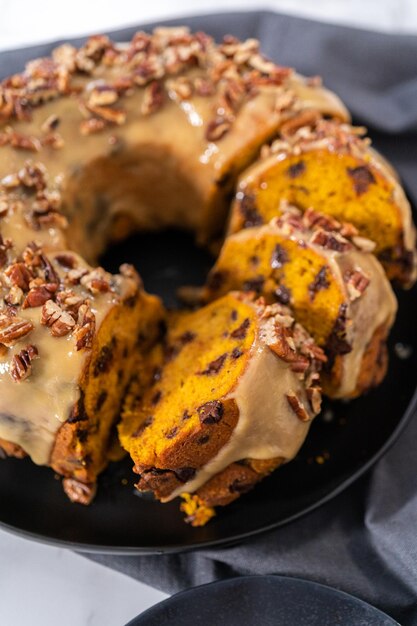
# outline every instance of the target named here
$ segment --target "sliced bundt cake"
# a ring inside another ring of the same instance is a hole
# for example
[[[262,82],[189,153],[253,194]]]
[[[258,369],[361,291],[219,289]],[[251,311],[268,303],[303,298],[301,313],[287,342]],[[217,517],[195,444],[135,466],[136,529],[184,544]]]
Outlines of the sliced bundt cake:
[[[309,209],[303,215],[299,210],[286,206],[280,218],[275,218],[267,225],[245,229],[227,238],[203,292],[203,300],[210,301],[234,289],[249,291],[265,296],[269,302],[278,301],[291,307],[295,319],[307,329],[319,346],[323,347],[328,359],[323,374],[323,387],[326,394],[336,398],[354,397],[380,382],[385,375],[387,364],[386,338],[394,320],[397,306],[395,296],[380,264],[370,251],[373,246],[371,242],[357,236],[354,226],[339,223],[335,220]]]
[[[135,472],[140,476],[137,486],[140,491],[150,490],[164,502],[184,493],[197,494],[200,512],[196,519],[201,520],[201,508],[226,504],[232,501],[280,464],[293,458],[304,441],[312,419],[319,412],[321,399],[318,373],[325,356],[302,327],[295,323],[287,308],[279,304],[269,305],[248,295],[231,293],[195,312],[179,314],[169,325],[165,350],[159,349],[159,366],[153,385],[133,408],[130,401],[119,428],[121,444],[132,457]],[[195,499],[188,506],[195,506]]]
[[[364,131],[336,121],[323,120],[318,115],[315,121],[306,125],[301,115],[299,123],[284,124],[278,137],[271,145],[264,148],[261,159],[241,175],[231,217],[230,232],[268,222],[280,213],[280,201],[284,200],[304,210],[311,207],[343,222],[351,222],[358,230],[360,235],[376,242],[375,252],[383,264],[390,279],[395,279],[405,285],[411,284],[416,276],[415,233],[412,222],[411,209],[403,190],[391,168],[369,145],[369,139],[362,137]]]

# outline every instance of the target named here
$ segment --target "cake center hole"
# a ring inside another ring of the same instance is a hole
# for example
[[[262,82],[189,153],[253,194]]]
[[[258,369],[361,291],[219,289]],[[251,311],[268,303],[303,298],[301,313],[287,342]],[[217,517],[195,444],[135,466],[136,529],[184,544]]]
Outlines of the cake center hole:
[[[108,272],[117,273],[119,266],[123,263],[129,263],[135,266],[144,283],[145,289],[149,292],[160,296],[168,307],[178,306],[178,300],[176,294],[178,288],[185,285],[192,285],[201,286],[205,281],[207,274],[213,263],[213,257],[204,249],[195,245],[193,234],[178,230],[166,230],[153,233],[136,233],[120,242],[109,247],[105,253],[100,259],[100,263]]]

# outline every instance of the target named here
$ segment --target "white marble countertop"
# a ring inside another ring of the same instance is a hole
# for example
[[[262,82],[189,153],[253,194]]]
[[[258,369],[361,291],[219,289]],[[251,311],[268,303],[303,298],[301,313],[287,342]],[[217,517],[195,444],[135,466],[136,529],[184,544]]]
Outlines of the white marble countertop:
[[[10,626],[121,626],[151,605],[164,599],[166,595],[121,574],[105,568],[69,551],[37,544],[0,531],[0,625]],[[251,0],[199,0],[198,4],[189,0],[182,0],[181,8],[170,0],[154,0],[150,3],[128,1],[108,2],[101,0],[74,0],[64,3],[53,0],[0,0],[0,49],[7,49],[33,43],[121,27],[137,23],[195,13],[259,8],[259,4]],[[314,4],[308,0],[270,0],[262,3],[263,7],[322,20],[393,32],[417,33],[417,3],[413,0],[315,0]]]

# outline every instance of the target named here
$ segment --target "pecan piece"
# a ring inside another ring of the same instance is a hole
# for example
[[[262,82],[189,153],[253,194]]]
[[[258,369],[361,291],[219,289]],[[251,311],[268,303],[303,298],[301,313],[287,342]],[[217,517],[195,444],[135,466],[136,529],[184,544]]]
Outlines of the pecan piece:
[[[360,297],[364,292],[370,283],[370,279],[363,272],[359,270],[346,270],[344,274],[344,279],[348,292],[350,300],[353,301]]]
[[[216,142],[223,138],[231,128],[231,121],[224,117],[218,116],[209,122],[207,126],[205,135],[207,140],[211,142]]]
[[[77,326],[74,332],[75,341],[77,350],[91,348],[95,331],[95,315],[91,310],[88,303],[84,303],[78,308]]]
[[[7,313],[0,313],[0,343],[10,347],[20,339],[32,331],[34,327],[33,323],[29,320],[19,317],[11,315]]]
[[[153,81],[145,88],[144,95],[141,107],[141,113],[144,115],[148,115],[155,112],[160,109],[163,104],[165,95],[162,85],[157,81]]]
[[[321,406],[321,388],[312,386],[306,389],[307,396],[314,415],[316,415],[320,412]]]
[[[73,318],[69,313],[65,311],[56,303],[49,299],[43,306],[42,309],[41,324],[49,327],[52,335],[56,337],[66,336],[75,326],[75,322]]]
[[[23,262],[16,262],[11,265],[5,270],[5,274],[13,285],[18,287],[24,291],[28,291],[30,282],[33,277],[31,273]]]
[[[12,378],[17,382],[27,379],[32,373],[32,361],[37,358],[39,358],[38,351],[36,347],[32,345],[28,345],[23,349],[16,355],[14,355],[10,371]]]
[[[289,392],[291,393],[286,394],[287,401],[291,408],[300,420],[305,422],[310,420],[311,418],[304,405],[294,392]]]

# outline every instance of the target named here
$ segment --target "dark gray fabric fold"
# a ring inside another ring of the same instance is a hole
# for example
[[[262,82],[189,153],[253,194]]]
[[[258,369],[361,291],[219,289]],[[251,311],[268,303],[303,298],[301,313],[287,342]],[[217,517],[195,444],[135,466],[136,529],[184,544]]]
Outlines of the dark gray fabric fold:
[[[95,560],[170,593],[195,585],[238,574],[263,574],[276,573],[302,577],[334,586],[351,593],[386,611],[403,624],[417,624],[417,458],[415,450],[417,438],[417,419],[413,419],[394,447],[371,472],[342,494],[316,511],[289,525],[232,548],[220,548],[179,555],[128,557],[90,555]],[[253,12],[171,20],[170,24],[188,24],[194,29],[205,30],[219,39],[229,32],[241,38],[254,36],[261,40],[263,51],[279,63],[291,65],[304,74],[321,74],[326,84],[340,95],[353,114],[355,122],[367,124],[376,146],[398,167],[412,201],[417,202],[417,37],[382,34],[326,24],[265,12]],[[51,45],[0,53],[0,74],[4,76],[20,69],[25,60],[48,53]],[[126,40],[139,26],[111,33],[116,40]]]

